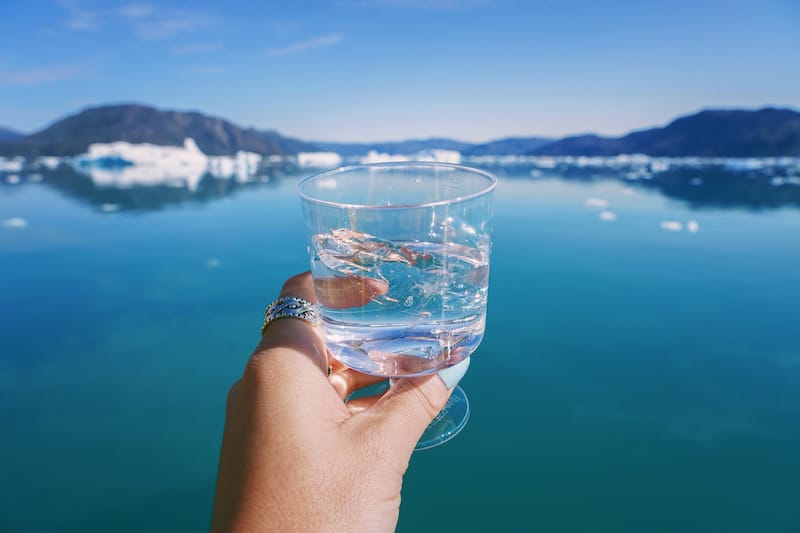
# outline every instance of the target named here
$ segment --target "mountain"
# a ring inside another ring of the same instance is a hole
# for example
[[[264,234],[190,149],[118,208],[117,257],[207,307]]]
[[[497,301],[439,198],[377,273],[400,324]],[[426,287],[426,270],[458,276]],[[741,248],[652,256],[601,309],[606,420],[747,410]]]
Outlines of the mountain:
[[[654,156],[752,157],[783,156],[800,156],[800,111],[767,107],[757,110],[732,110],[728,109],[706,110],[676,119],[666,126],[633,132],[621,137],[605,137],[594,135],[585,135],[563,138],[530,151],[531,155],[576,155],[597,156],[638,153]]]
[[[555,139],[540,137],[510,137],[493,141],[486,143],[473,145],[462,151],[466,155],[473,155],[477,156],[486,155],[514,155],[525,154],[553,142]]]
[[[192,137],[202,151],[210,155],[228,155],[242,149],[265,155],[283,155],[306,151],[333,151],[345,156],[360,156],[372,151],[393,154],[409,154],[432,149],[456,150],[465,155],[579,155],[596,156],[638,153],[659,156],[752,157],[771,156],[800,156],[800,112],[791,109],[765,108],[757,110],[711,109],[678,118],[665,126],[636,131],[620,137],[608,137],[590,134],[553,140],[541,137],[512,137],[481,144],[473,144],[445,138],[416,139],[398,142],[358,143],[308,142],[283,136],[274,131],[240,127],[228,121],[194,112],[166,111],[138,104],[125,104],[89,108],[60,120],[43,130],[26,136],[0,127],[0,155],[74,155],[86,152],[90,143],[121,141],[181,146],[185,138]]]
[[[90,143],[122,141],[163,145],[182,146],[185,138],[192,137],[203,152],[210,155],[232,154],[239,150],[244,150],[264,154],[289,154],[305,150],[316,150],[314,146],[299,140],[284,137],[276,132],[241,128],[223,119],[210,117],[194,112],[161,111],[155,108],[136,104],[125,104],[89,108],[67,117],[36,133],[0,143],[0,155],[52,155],[61,156],[85,153]]]
[[[364,143],[353,143],[313,142],[320,150],[336,152],[344,156],[355,156],[364,155],[371,151],[392,154],[409,154],[432,149],[453,150],[463,152],[471,148],[472,144],[451,139],[441,138],[431,138],[429,139],[416,139],[394,142]]]
[[[16,131],[8,128],[0,127],[0,141],[10,140],[17,139],[24,136],[23,134]]]

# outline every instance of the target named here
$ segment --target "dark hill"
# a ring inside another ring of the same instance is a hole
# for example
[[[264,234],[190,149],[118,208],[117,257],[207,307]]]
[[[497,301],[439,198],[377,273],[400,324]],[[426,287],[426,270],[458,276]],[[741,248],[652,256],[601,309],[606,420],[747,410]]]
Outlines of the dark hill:
[[[8,128],[0,127],[0,141],[12,140],[20,138],[24,136],[23,134],[16,131]]]
[[[433,149],[454,150],[461,152],[468,150],[472,144],[445,138],[431,138],[429,139],[416,139],[393,142],[357,143],[315,142],[313,144],[323,150],[336,152],[343,156],[356,156],[365,155],[371,151],[392,154],[411,154],[425,150]]]
[[[188,136],[193,138],[204,153],[211,155],[233,154],[240,149],[263,154],[288,154],[315,148],[301,141],[284,137],[275,132],[241,128],[225,120],[206,116],[197,112],[162,111],[155,108],[136,104],[125,104],[89,108],[55,123],[43,130],[27,136],[0,143],[0,155],[73,155],[85,152],[91,143],[121,141],[180,146]]]
[[[553,142],[553,138],[535,137],[510,137],[493,141],[486,143],[473,145],[464,150],[464,154],[477,156],[490,155],[494,156],[526,154],[531,151]]]
[[[564,138],[529,152],[538,155],[580,155],[595,156],[639,153],[654,156],[755,157],[778,156],[800,156],[800,113],[790,109],[765,108],[758,110],[707,110],[677,119],[664,127],[637,131],[617,138],[587,135]]]

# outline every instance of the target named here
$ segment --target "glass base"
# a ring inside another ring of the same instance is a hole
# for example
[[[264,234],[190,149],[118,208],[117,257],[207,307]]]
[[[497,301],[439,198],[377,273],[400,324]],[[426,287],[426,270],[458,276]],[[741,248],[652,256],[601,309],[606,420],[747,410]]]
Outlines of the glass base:
[[[438,446],[448,441],[457,435],[465,427],[468,420],[470,411],[468,398],[463,390],[460,386],[456,386],[451,395],[446,405],[428,426],[415,447],[415,451],[424,450]]]

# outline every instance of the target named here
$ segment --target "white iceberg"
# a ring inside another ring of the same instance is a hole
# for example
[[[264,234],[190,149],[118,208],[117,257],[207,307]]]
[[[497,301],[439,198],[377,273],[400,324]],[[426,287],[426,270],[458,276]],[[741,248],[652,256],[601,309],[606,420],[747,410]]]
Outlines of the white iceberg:
[[[342,163],[341,157],[338,153],[332,152],[301,152],[297,154],[297,163],[300,168],[330,168],[338,166]]]
[[[8,158],[0,156],[0,172],[18,173],[22,171],[25,161],[24,157],[16,157]]]
[[[600,198],[588,198],[584,201],[584,205],[588,207],[595,208],[606,209],[609,205],[608,200]]]
[[[55,170],[61,163],[61,159],[57,157],[49,156],[42,156],[35,159],[36,166],[47,168],[51,170]]]
[[[226,156],[210,156],[208,159],[208,172],[213,176],[223,178],[233,177],[240,182],[245,182],[255,176],[263,159],[261,155],[252,152],[238,151],[234,157]]]
[[[369,151],[367,155],[358,159],[361,164],[396,162],[421,161],[426,162],[439,162],[457,164],[461,163],[462,158],[460,152],[453,150],[434,149],[432,150],[424,150],[411,154],[391,154],[374,151]]]
[[[678,231],[682,231],[683,227],[682,223],[678,221],[668,220],[664,221],[661,221],[660,226],[664,230],[676,232]]]
[[[607,221],[613,221],[617,218],[615,213],[610,211],[603,211],[598,214],[600,215],[599,216],[600,220]]]
[[[156,145],[148,143],[134,144],[122,141],[110,143],[96,143],[89,146],[87,153],[77,157],[75,162],[78,167],[88,173],[93,181],[99,185],[125,188],[140,185],[166,185],[189,188],[194,191],[205,173],[222,178],[234,178],[240,181],[245,181],[256,175],[263,156],[250,152],[239,151],[235,156],[208,156],[199,149],[193,139],[186,138],[182,147]]]
[[[6,219],[2,221],[2,226],[7,228],[18,229],[22,229],[27,227],[28,223],[24,218],[18,217],[14,217],[12,218]]]

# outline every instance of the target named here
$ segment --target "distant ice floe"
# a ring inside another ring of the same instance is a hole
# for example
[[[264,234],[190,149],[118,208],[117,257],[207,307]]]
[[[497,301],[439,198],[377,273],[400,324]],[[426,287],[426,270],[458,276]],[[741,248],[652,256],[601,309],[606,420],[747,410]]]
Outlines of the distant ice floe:
[[[331,168],[341,165],[342,159],[338,153],[332,152],[301,152],[297,154],[297,163],[300,168]]]
[[[600,198],[588,198],[584,201],[584,205],[588,207],[595,208],[603,209],[608,208],[609,204],[608,200]]]
[[[14,157],[10,158],[0,157],[0,172],[17,173],[22,171],[26,160],[22,157]]]
[[[698,222],[695,220],[689,220],[685,225],[679,221],[670,220],[660,221],[660,227],[667,231],[677,232],[681,231],[685,228],[688,232],[693,233],[697,233],[700,227]]]
[[[20,183],[20,177],[16,174],[10,174],[6,176],[6,182],[13,185]]]
[[[35,163],[37,166],[46,168],[50,170],[55,170],[61,164],[61,159],[57,157],[47,156],[44,156],[36,158]]]
[[[124,188],[142,185],[152,185],[163,184],[195,190],[200,181],[205,174],[223,178],[232,178],[243,182],[255,176],[262,159],[261,155],[250,152],[240,151],[234,156],[208,156],[199,149],[193,139],[187,138],[182,147],[153,145],[148,143],[134,144],[123,141],[91,144],[87,152],[75,158],[75,166],[88,173],[90,177],[97,185]]]
[[[360,158],[359,162],[363,164],[391,162],[421,161],[428,162],[440,162],[456,164],[461,163],[462,159],[460,152],[452,150],[445,150],[438,149],[434,150],[425,150],[406,155],[382,153],[375,151],[371,151],[365,156]]]
[[[490,166],[501,166],[526,164],[545,171],[561,171],[569,169],[594,169],[615,171],[629,181],[648,180],[653,179],[656,175],[683,169],[698,169],[717,168],[727,172],[768,175],[772,172],[778,171],[787,175],[788,181],[780,180],[772,185],[800,185],[800,157],[729,158],[721,157],[658,157],[641,154],[622,154],[613,156],[553,156],[495,155],[465,156],[464,160],[469,163]],[[692,185],[697,186],[702,184],[696,181]]]
[[[599,216],[600,220],[607,221],[612,221],[616,220],[617,217],[615,213],[610,211],[601,211],[598,216]]]
[[[28,226],[28,222],[24,218],[18,217],[12,217],[14,218],[9,218],[2,221],[2,226],[6,228],[18,229],[22,229]]]
[[[800,185],[800,176],[791,176],[787,177],[773,177],[770,181],[772,186],[778,187],[788,185]]]
[[[101,211],[106,213],[115,212],[119,210],[121,206],[119,204],[113,203],[105,203],[100,206]]]

